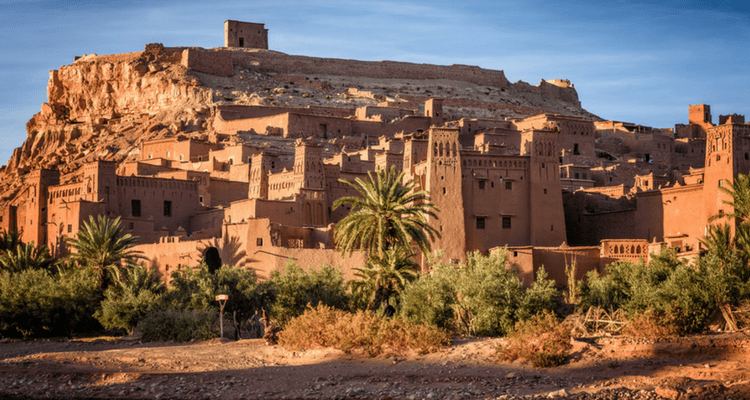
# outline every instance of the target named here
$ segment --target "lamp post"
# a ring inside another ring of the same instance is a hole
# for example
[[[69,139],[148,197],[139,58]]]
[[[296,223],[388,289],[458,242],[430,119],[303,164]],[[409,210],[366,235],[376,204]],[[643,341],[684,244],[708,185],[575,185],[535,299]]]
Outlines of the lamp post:
[[[222,295],[217,295],[215,298],[216,301],[219,301],[220,305],[220,327],[221,337],[223,340],[223,312],[225,304],[228,299],[228,295],[224,294],[220,294]]]

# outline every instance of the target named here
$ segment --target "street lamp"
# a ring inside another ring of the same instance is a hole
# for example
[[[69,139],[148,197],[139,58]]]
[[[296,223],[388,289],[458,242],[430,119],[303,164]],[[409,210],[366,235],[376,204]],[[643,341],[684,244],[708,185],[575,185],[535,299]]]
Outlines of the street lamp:
[[[224,294],[220,294],[222,295],[217,295],[215,298],[216,301],[219,301],[220,305],[220,327],[221,337],[223,340],[223,312],[225,304],[228,299],[228,295]]]

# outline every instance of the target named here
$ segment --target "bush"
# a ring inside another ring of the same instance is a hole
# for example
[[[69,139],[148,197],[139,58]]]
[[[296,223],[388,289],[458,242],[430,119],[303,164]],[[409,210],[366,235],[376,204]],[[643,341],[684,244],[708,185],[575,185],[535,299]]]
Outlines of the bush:
[[[289,320],[302,314],[306,309],[309,303],[313,308],[321,304],[340,309],[348,309],[349,297],[345,289],[343,276],[340,270],[324,264],[319,270],[312,269],[306,273],[298,266],[291,261],[285,266],[284,272],[272,271],[270,280],[273,302],[270,308],[272,317],[283,327]]]
[[[632,320],[639,314],[649,311],[668,320],[669,330],[680,334],[697,333],[705,331],[711,318],[722,305],[736,305],[750,296],[750,267],[734,252],[723,258],[711,253],[700,258],[695,266],[677,259],[676,253],[670,250],[664,250],[661,254],[654,256],[651,263],[640,262],[636,263],[619,262],[608,265],[603,276],[591,271],[581,287],[581,301],[577,307],[583,310],[596,306],[608,309],[623,309]]]
[[[158,308],[162,310],[200,310],[219,309],[219,304],[215,299],[216,295],[225,294],[229,296],[224,309],[225,313],[233,314],[236,310],[238,317],[248,318],[256,312],[261,310],[266,302],[267,292],[267,284],[259,284],[254,270],[231,267],[224,265],[214,274],[209,273],[207,266],[203,264],[197,271],[185,266],[180,270],[173,273],[170,288],[160,299]]]
[[[509,336],[509,342],[504,346],[499,346],[498,351],[500,358],[507,361],[512,361],[521,358],[526,360],[536,367],[547,368],[560,365],[566,361],[572,347],[570,329],[565,323],[561,323],[552,312],[544,312],[533,316],[528,320],[518,322]]]
[[[431,352],[450,344],[449,335],[441,329],[425,324],[414,324],[403,318],[387,318],[377,316],[370,311],[359,311],[354,314],[321,304],[316,308],[309,308],[301,316],[291,319],[280,336],[280,344],[289,349],[297,349],[319,347],[333,347],[349,353],[359,349],[369,356],[375,356],[387,349],[399,353],[410,350],[417,350],[421,353]]]
[[[156,306],[160,294],[163,290],[163,283],[159,281],[154,271],[149,271],[147,268],[137,265],[126,268],[124,277],[119,276],[119,271],[115,269],[115,275],[114,284],[105,291],[105,297],[100,306],[94,315],[103,326],[108,329],[124,329],[131,333],[141,319]]]
[[[171,341],[184,342],[192,340],[204,340],[219,337],[218,311],[212,309],[201,311],[154,311],[146,315],[140,322],[138,326],[142,333],[141,339],[145,342],[162,341]]]
[[[680,329],[677,325],[673,315],[657,311],[652,308],[641,313],[635,314],[632,318],[628,320],[622,331],[623,335],[639,338],[662,338],[675,336],[680,333]]]
[[[82,268],[64,273],[54,273],[40,269],[28,269],[20,272],[0,274],[0,332],[5,336],[29,338],[33,337],[70,336],[75,332],[101,328],[92,317],[101,298],[97,276],[91,268]]]
[[[511,331],[518,320],[527,318],[543,310],[553,311],[557,308],[559,295],[554,285],[554,281],[548,279],[544,268],[538,271],[536,280],[530,289],[525,290],[515,270],[508,268],[506,252],[492,253],[488,257],[475,252],[467,254],[467,260],[456,267],[442,262],[431,262],[432,274],[420,276],[417,281],[407,286],[403,294],[401,314],[415,322],[430,323],[445,329],[455,329],[464,334],[484,336],[502,336]]]

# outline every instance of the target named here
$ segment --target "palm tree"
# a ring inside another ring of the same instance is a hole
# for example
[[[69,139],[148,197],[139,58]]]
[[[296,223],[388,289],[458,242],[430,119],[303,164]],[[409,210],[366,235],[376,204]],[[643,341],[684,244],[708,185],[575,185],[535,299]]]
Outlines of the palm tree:
[[[731,238],[731,231],[730,227],[726,222],[722,225],[713,225],[709,226],[707,237],[698,240],[706,247],[709,252],[715,253],[720,260],[727,261],[734,246],[734,243]]]
[[[417,180],[403,184],[404,171],[397,175],[395,167],[391,167],[390,171],[378,170],[375,174],[368,172],[369,180],[356,179],[354,183],[341,179],[339,181],[347,184],[357,190],[361,196],[347,196],[336,200],[333,205],[333,210],[345,204],[351,204],[350,213],[337,224],[334,235],[337,246],[342,254],[351,253],[358,248],[368,251],[369,256],[382,257],[387,250],[399,247],[410,248],[412,240],[427,255],[430,251],[431,241],[440,236],[439,232],[427,223],[427,216],[437,219],[436,213],[440,210],[428,201],[428,193],[423,190],[417,190]]]
[[[400,294],[407,283],[412,281],[418,277],[419,265],[412,261],[413,255],[408,247],[395,247],[387,250],[381,255],[374,256],[369,259],[367,265],[363,268],[356,269],[355,275],[358,279],[350,282],[353,292],[369,297],[367,309],[378,309],[382,301],[387,301],[395,294]]]
[[[91,215],[88,222],[84,222],[83,227],[79,231],[76,238],[68,239],[69,244],[76,252],[70,256],[84,265],[91,265],[98,273],[100,286],[105,286],[105,272],[111,268],[117,268],[123,263],[134,263],[140,256],[140,252],[132,250],[139,239],[128,233],[122,235],[122,228],[119,217],[112,219],[100,214],[96,219]]]
[[[0,234],[0,253],[15,250],[18,245],[22,243],[20,239],[20,235],[16,232],[1,231]]]
[[[15,273],[30,269],[50,269],[54,264],[54,260],[50,255],[48,248],[44,245],[37,247],[32,243],[18,244],[14,250],[7,250],[0,255],[0,270],[6,272]]]
[[[731,200],[722,200],[723,203],[730,206],[731,213],[721,213],[714,215],[709,218],[709,222],[722,218],[734,219],[736,225],[734,241],[727,242],[727,248],[732,245],[740,249],[746,257],[750,257],[750,175],[738,174],[733,183],[718,188],[723,192],[731,196]],[[714,238],[714,228],[711,227],[709,240],[703,243],[708,245]],[[729,224],[724,228],[716,228],[717,233],[726,229],[725,235],[729,235]]]

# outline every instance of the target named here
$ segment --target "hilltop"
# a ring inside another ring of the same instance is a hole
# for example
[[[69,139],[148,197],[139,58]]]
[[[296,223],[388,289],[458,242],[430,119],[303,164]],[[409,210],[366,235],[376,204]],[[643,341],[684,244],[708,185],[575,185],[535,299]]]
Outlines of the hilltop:
[[[254,106],[294,110],[299,109],[353,112],[356,107],[382,105],[418,111],[421,103],[430,98],[442,98],[447,119],[472,118],[511,119],[546,113],[562,114],[594,120],[600,119],[583,109],[573,85],[563,80],[542,80],[536,87],[524,82],[509,83],[503,72],[462,65],[442,66],[385,61],[375,62],[294,56],[263,49],[231,48],[204,49],[191,47],[166,48],[159,44],[148,44],[144,51],[112,55],[84,55],[71,64],[49,72],[48,100],[27,124],[27,139],[0,171],[0,196],[4,203],[13,202],[23,183],[17,178],[36,168],[59,169],[62,174],[74,172],[87,162],[100,160],[120,162],[137,158],[141,142],[160,138],[185,137],[217,142],[228,141],[258,145],[290,154],[293,140],[261,135],[224,135],[217,120],[226,118],[228,106]],[[322,142],[329,155],[339,151],[345,142],[352,151],[352,143],[342,138]]]

